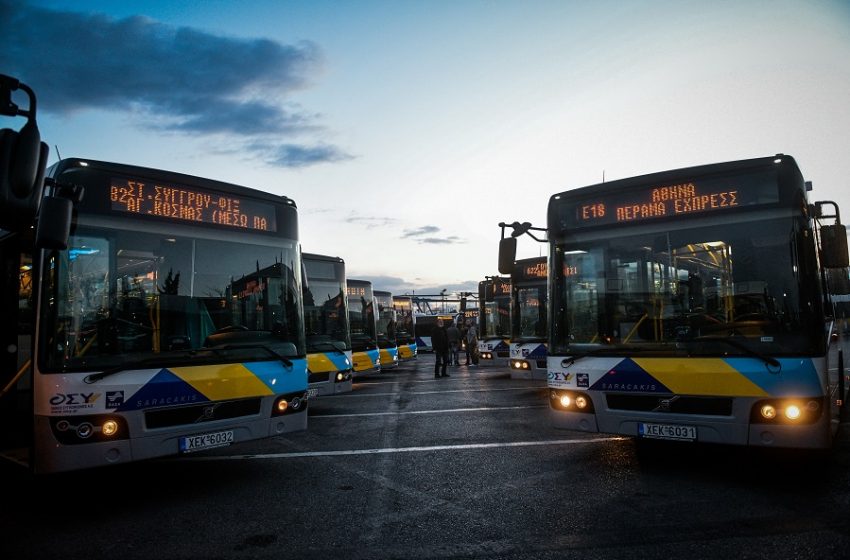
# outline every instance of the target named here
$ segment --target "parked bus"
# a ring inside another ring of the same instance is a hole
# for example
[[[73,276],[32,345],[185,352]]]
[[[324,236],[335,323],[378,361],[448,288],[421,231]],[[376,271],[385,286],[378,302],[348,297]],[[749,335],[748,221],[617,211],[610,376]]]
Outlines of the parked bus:
[[[556,427],[647,438],[785,448],[829,448],[838,427],[840,410],[846,396],[842,338],[836,331],[827,269],[841,269],[839,276],[847,277],[848,256],[846,232],[834,202],[808,203],[809,188],[792,156],[781,155],[673,170],[591,186],[553,195],[548,207],[549,269],[551,308],[548,367],[551,415]]]
[[[480,310],[478,330],[479,338],[478,346],[480,365],[507,365],[510,353],[510,309],[511,289],[510,278],[496,276],[488,278],[479,283],[479,302]]]
[[[511,318],[510,363],[512,377],[547,379],[547,373],[547,257],[537,257],[515,261],[511,275]]]
[[[5,360],[18,364],[16,369],[3,367],[1,402],[5,422],[1,437],[5,456],[27,464],[35,473],[52,473],[189,453],[305,429],[307,425],[307,382],[297,210],[291,199],[239,186],[161,170],[82,159],[64,159],[47,170],[47,175],[61,184],[81,186],[84,194],[76,205],[67,248],[34,249],[31,230],[5,235],[0,240],[1,259],[21,271],[17,278],[6,274],[0,280],[3,301],[18,300],[17,310],[4,311],[2,331]],[[4,374],[17,371],[14,380]]]
[[[396,335],[396,327],[397,321],[391,292],[376,290],[374,292],[377,326],[377,337],[380,354],[382,371],[398,368],[399,363],[398,346]]]
[[[436,326],[437,319],[443,319],[445,326],[447,326],[453,322],[456,316],[453,314],[435,314],[421,315],[416,315],[416,340],[417,350],[421,352],[433,352],[431,341],[431,332]]]
[[[380,352],[377,341],[377,321],[375,311],[373,289],[370,281],[353,279],[346,280],[349,309],[349,318],[352,348],[353,376],[355,377],[381,372]]]
[[[405,362],[417,358],[416,330],[416,316],[413,311],[412,297],[408,296],[393,296],[393,304],[396,314],[396,338],[398,346],[398,357],[400,362]]]
[[[348,301],[344,260],[338,257],[305,253],[301,256],[305,271],[304,294],[304,308],[310,397],[348,392],[352,391],[352,353],[348,311]]]

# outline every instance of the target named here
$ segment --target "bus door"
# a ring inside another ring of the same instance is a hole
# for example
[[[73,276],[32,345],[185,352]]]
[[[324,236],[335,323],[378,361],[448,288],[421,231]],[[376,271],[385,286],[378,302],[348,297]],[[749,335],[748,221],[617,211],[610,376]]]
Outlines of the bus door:
[[[32,338],[34,314],[33,309],[33,272],[31,255],[22,251],[23,242],[19,235],[15,234],[0,238],[0,266],[2,270],[0,277],[0,307],[3,319],[0,323],[0,427],[0,456],[27,465],[32,438],[31,420],[33,413],[32,382]]]

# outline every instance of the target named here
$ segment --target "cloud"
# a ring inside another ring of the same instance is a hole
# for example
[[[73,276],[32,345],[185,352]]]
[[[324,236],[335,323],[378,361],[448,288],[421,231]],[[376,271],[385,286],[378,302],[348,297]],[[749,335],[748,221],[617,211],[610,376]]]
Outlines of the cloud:
[[[394,225],[397,221],[395,218],[380,216],[362,216],[352,215],[344,219],[345,222],[352,224],[359,224],[363,225],[368,229],[372,229],[380,227],[386,227]]]
[[[466,243],[466,241],[457,236],[436,237],[432,236],[426,237],[420,237],[422,236],[439,232],[441,228],[431,225],[428,225],[413,229],[404,230],[402,238],[419,238],[415,240],[421,244],[455,244]]]
[[[187,27],[173,27],[140,15],[117,20],[105,15],[50,10],[8,0],[0,0],[0,68],[35,89],[40,111],[64,115],[86,110],[123,111],[135,116],[136,126],[202,136],[217,136],[224,145],[243,140],[247,148],[256,150],[251,154],[275,166],[296,167],[351,159],[337,147],[322,144],[302,145],[279,138],[321,132],[320,115],[306,111],[287,98],[310,83],[323,69],[322,52],[316,44],[307,41],[289,45],[262,38],[247,39],[219,36]]]
[[[422,226],[422,227],[410,230],[404,230],[402,237],[403,238],[415,237],[432,233],[439,232],[440,228],[436,226]]]
[[[461,238],[457,236],[449,236],[444,238],[430,237],[424,238],[417,241],[423,244],[461,244],[467,242]]]

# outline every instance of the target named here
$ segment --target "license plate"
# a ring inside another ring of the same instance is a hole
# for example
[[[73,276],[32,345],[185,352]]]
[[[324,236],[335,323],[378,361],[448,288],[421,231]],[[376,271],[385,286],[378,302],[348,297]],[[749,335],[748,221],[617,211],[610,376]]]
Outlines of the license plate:
[[[307,398],[312,398],[317,397],[319,393],[319,389],[317,388],[308,388],[306,394]]]
[[[638,423],[638,435],[643,438],[666,439],[688,441],[695,441],[697,437],[697,430],[695,426],[665,424],[645,423]]]
[[[179,449],[181,453],[189,453],[219,447],[230,445],[234,440],[234,434],[232,430],[184,437],[179,438]]]

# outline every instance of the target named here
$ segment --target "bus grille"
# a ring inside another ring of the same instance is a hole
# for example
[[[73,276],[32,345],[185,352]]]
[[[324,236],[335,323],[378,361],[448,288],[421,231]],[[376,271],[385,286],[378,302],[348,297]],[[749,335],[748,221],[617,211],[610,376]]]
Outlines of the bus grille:
[[[702,397],[669,395],[665,396],[659,395],[654,396],[646,395],[612,394],[606,394],[608,409],[647,412],[668,412],[672,414],[712,415],[717,416],[732,416],[733,399],[729,397]]]
[[[151,429],[195,424],[211,421],[255,415],[260,412],[261,404],[261,398],[252,398],[233,401],[219,402],[209,402],[201,404],[183,407],[161,409],[146,411],[145,416],[146,426]]]

